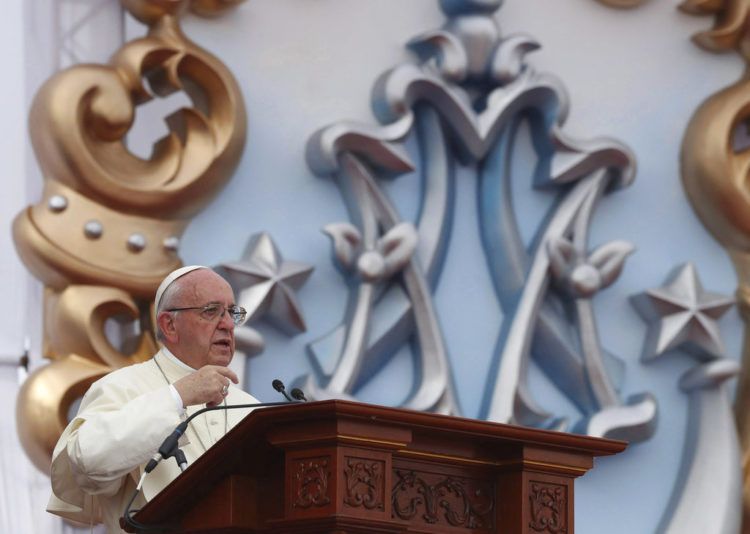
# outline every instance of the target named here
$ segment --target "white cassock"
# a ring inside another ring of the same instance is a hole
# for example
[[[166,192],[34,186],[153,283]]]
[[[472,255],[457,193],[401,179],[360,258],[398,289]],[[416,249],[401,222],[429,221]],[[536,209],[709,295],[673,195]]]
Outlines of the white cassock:
[[[51,471],[52,494],[46,511],[86,524],[103,522],[110,533],[122,533],[118,521],[134,491],[146,464],[166,438],[183,419],[204,406],[190,406],[181,417],[169,385],[190,373],[192,369],[177,359],[164,347],[151,360],[114,371],[94,383],[83,398],[77,415],[62,433],[53,453]],[[209,411],[192,420],[179,443],[190,465],[210,447],[249,413],[249,409]],[[170,458],[161,462],[145,479],[141,492],[131,508],[140,508],[181,473],[174,459]],[[255,398],[238,388],[230,386],[226,401],[228,405],[258,402]]]

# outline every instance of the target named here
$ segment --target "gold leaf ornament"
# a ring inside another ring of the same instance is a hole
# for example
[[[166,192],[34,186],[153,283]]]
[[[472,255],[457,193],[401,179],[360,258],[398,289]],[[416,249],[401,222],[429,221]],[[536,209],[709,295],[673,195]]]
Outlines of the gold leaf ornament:
[[[45,355],[54,362],[33,372],[22,387],[17,400],[17,417],[19,438],[25,450],[36,467],[45,472],[49,469],[50,456],[60,434],[67,424],[70,408],[92,383],[113,369],[148,359],[155,352],[156,346],[150,331],[142,328],[137,348],[132,354],[123,354],[111,344],[105,332],[105,321],[116,316],[126,316],[135,321],[150,314],[142,314],[134,300],[126,292],[112,288],[97,286],[69,286],[60,294],[48,289],[45,301],[47,320],[45,324]]]
[[[220,15],[224,11],[233,7],[244,1],[245,0],[191,0],[190,7],[191,11],[199,15],[208,17]]]
[[[246,124],[242,99],[233,77],[217,59],[191,44],[181,33],[175,19],[166,17],[150,29],[150,36],[126,44],[112,59],[111,66],[89,65],[77,66],[62,72],[47,82],[34,99],[30,119],[31,138],[37,157],[46,177],[56,180],[99,202],[139,214],[152,214],[156,210],[166,210],[171,217],[193,215],[222,187],[235,168],[244,145]],[[135,106],[152,99],[154,95],[164,96],[183,90],[192,100],[194,107],[181,109],[166,119],[170,133],[155,144],[151,158],[143,159],[131,153],[123,141],[135,118]]]
[[[122,0],[122,3],[130,13],[142,22],[149,25],[165,16],[178,16],[187,9],[201,16],[210,17],[218,16],[227,10],[245,1],[242,0],[128,0]]]
[[[745,71],[738,81],[710,96],[698,107],[688,124],[682,144],[680,157],[683,186],[694,210],[703,224],[726,250],[734,266],[738,279],[737,298],[739,310],[745,326],[745,336],[742,359],[742,371],[739,376],[735,404],[735,413],[739,436],[743,451],[744,505],[742,532],[750,532],[750,372],[750,253],[750,149],[742,138],[747,139],[747,126],[750,119],[750,77],[746,66],[750,61],[750,44],[748,28],[750,21],[750,0],[687,0],[679,7],[686,13],[715,16],[713,29],[693,35],[693,42],[711,52],[735,51],[742,56],[746,64]]]
[[[84,286],[78,285],[68,287],[60,294],[49,291],[45,301],[48,320],[45,325],[47,343],[45,347],[45,355],[52,359],[58,359],[70,354],[75,354],[93,361],[99,361],[114,369],[149,359],[156,350],[156,345],[148,324],[140,326],[139,342],[132,354],[124,354],[112,345],[105,331],[105,322],[110,318],[123,317],[135,322],[152,315],[146,310],[140,310],[135,300],[127,293],[118,289],[101,286]]]
[[[68,421],[68,412],[75,401],[80,398],[92,383],[110,371],[108,367],[77,355],[71,354],[39,369],[30,375],[21,388],[17,397],[16,414],[18,437],[28,457],[39,470],[49,474],[51,457],[55,445]]]
[[[177,253],[179,239],[190,218],[214,196],[235,170],[246,139],[246,118],[241,93],[232,75],[218,59],[189,41],[180,30],[177,17],[188,5],[187,1],[129,0],[123,2],[135,16],[149,24],[148,36],[125,44],[113,57],[109,65],[80,65],[60,72],[43,85],[33,101],[30,117],[30,132],[33,146],[47,181],[43,201],[18,216],[14,224],[15,242],[23,260],[39,279],[59,290],[69,283],[110,284],[143,297],[152,295],[160,280],[181,263]],[[163,96],[183,90],[193,101],[193,107],[180,109],[166,119],[170,134],[155,143],[152,155],[147,160],[130,153],[124,140],[135,119],[135,107],[157,96]]]
[[[12,226],[17,252],[29,270],[45,284],[44,354],[52,363],[33,372],[20,390],[17,407],[18,432],[25,450],[39,470],[48,471],[51,452],[66,422],[70,408],[94,380],[114,369],[147,359],[156,351],[151,320],[153,295],[162,279],[181,264],[178,242],[191,217],[206,205],[226,183],[237,167],[246,139],[246,116],[242,95],[232,74],[218,59],[189,40],[179,27],[179,16],[187,9],[214,16],[238,1],[122,0],[123,5],[149,28],[146,36],[124,44],[106,65],[84,64],[61,71],[45,83],[34,98],[29,117],[30,138],[45,181],[41,200],[18,214]],[[193,103],[165,118],[169,133],[155,143],[150,157],[142,158],[129,151],[125,140],[134,123],[137,105],[176,92],[184,92]],[[128,354],[111,344],[105,331],[109,319],[124,317],[140,325],[137,346]]]
[[[685,0],[679,7],[683,12],[695,15],[715,15],[714,27],[710,30],[698,33],[693,37],[693,41],[699,46],[709,51],[720,52],[736,49],[740,44],[741,40],[746,39],[745,28],[750,10],[750,1],[746,0]]]
[[[747,184],[750,149],[735,152],[733,147],[734,133],[750,116],[750,79],[744,76],[741,80],[709,97],[698,108],[689,122],[681,148],[681,172],[684,187],[693,206],[703,223],[720,243],[733,254],[746,254],[750,252],[750,189]]]

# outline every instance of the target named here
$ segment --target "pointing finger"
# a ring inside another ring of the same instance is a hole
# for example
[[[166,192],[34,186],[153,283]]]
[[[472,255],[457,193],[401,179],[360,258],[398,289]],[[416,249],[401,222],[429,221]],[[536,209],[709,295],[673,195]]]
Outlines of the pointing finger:
[[[237,375],[230,369],[226,367],[220,367],[220,366],[216,368],[216,369],[218,373],[228,378],[233,382],[236,384],[239,382]]]

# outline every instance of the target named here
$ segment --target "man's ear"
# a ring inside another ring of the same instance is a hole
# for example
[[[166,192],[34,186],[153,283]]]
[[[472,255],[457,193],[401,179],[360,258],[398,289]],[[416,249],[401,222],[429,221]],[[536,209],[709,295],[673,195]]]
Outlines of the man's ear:
[[[160,331],[164,340],[173,343],[178,341],[178,334],[176,328],[174,313],[163,311],[157,316],[157,327]]]

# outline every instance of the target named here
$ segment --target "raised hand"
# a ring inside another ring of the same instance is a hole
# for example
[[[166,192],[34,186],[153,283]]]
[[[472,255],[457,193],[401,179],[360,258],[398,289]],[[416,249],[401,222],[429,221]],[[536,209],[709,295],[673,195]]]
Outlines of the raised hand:
[[[183,407],[201,404],[209,406],[215,406],[221,403],[226,395],[227,388],[231,382],[238,383],[238,377],[233,371],[223,366],[207,365],[175,382],[174,385],[183,401]]]

